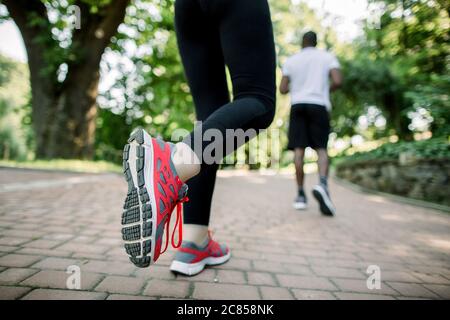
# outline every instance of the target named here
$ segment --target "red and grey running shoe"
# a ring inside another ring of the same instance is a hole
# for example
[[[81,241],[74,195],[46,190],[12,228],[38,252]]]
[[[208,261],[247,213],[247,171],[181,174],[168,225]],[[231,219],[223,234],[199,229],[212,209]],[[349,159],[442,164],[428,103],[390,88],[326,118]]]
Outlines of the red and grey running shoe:
[[[198,274],[208,265],[217,265],[222,264],[228,261],[231,255],[229,248],[225,245],[221,245],[212,239],[210,233],[208,233],[208,238],[203,246],[197,246],[196,243],[184,241],[178,250],[170,267],[170,270],[184,275],[191,276]]]
[[[188,200],[186,196],[188,186],[180,180],[171,159],[174,145],[158,139],[151,138],[149,134],[142,129],[138,129],[132,133],[123,153],[123,165],[124,173],[128,186],[128,192],[125,200],[122,218],[122,233],[125,249],[131,261],[138,267],[146,267],[157,261],[160,255],[166,251],[169,243],[169,225],[173,210],[177,206],[177,215],[171,241],[173,246],[177,249],[182,243],[182,218],[181,207],[182,203]],[[178,226],[178,243],[175,245],[175,231]],[[165,248],[162,250],[163,237],[166,233]]]

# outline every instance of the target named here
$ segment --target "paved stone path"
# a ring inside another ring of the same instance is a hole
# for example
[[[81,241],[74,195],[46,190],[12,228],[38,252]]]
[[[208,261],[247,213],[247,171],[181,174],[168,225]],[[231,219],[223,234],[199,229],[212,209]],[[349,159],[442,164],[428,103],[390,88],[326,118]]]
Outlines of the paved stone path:
[[[450,215],[399,203],[377,196],[359,193],[333,182],[331,187],[338,212],[337,218],[321,217],[311,195],[309,209],[301,213],[290,208],[294,193],[292,177],[285,175],[272,176],[234,172],[221,172],[218,180],[213,209],[212,228],[217,239],[229,243],[233,258],[225,265],[208,269],[200,275],[190,278],[172,275],[168,269],[173,252],[163,255],[158,264],[148,269],[136,269],[127,259],[121,244],[120,225],[121,206],[126,186],[120,175],[89,175],[5,169],[0,169],[0,299],[163,299],[167,298],[216,299],[405,299],[415,298],[436,299],[450,299]],[[81,290],[66,290],[67,267],[75,264],[81,268]],[[368,290],[366,269],[371,265],[379,266],[381,271],[381,289]],[[308,189],[316,181],[316,176],[308,176]]]

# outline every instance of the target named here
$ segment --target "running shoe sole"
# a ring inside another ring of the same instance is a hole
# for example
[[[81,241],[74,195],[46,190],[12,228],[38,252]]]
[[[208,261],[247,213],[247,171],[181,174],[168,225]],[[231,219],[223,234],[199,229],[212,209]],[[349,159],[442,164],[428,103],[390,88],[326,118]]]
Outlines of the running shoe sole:
[[[193,276],[198,274],[203,271],[206,266],[212,266],[219,265],[225,263],[229,260],[231,256],[230,250],[225,256],[219,257],[209,257],[202,260],[196,263],[188,264],[190,263],[185,263],[178,261],[173,261],[170,267],[170,271],[177,273],[182,274],[186,276]]]
[[[297,210],[303,210],[307,209],[307,205],[306,203],[298,202],[294,202],[293,204],[293,208]]]
[[[144,268],[149,266],[153,261],[155,246],[156,222],[157,211],[154,191],[146,188],[153,185],[153,148],[151,137],[142,129],[138,129],[133,132],[124,148],[123,155],[123,167],[124,175],[128,185],[128,191],[124,202],[122,218],[122,238],[124,242],[125,251],[129,256],[130,261],[138,267]]]
[[[330,199],[325,190],[320,186],[315,186],[312,192],[314,197],[318,201],[320,208],[320,210],[324,215],[329,216],[334,216],[335,214],[335,210],[333,204],[332,204]]]

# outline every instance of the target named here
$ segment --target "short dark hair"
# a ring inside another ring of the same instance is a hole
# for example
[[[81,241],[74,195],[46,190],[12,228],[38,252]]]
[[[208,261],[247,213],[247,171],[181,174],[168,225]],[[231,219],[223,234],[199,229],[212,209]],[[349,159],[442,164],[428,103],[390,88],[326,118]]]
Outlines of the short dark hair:
[[[307,31],[303,36],[303,46],[314,46],[314,48],[317,44],[317,35],[316,33],[312,31]]]

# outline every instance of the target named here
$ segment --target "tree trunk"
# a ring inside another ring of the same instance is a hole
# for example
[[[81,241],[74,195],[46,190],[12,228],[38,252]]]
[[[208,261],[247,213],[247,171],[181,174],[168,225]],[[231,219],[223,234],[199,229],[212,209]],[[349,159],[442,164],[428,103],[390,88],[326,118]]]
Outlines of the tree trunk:
[[[39,0],[3,0],[11,16],[19,27],[27,50],[32,96],[32,116],[35,135],[37,158],[66,158],[91,159],[94,155],[94,148],[97,110],[96,99],[98,94],[99,74],[99,66],[102,55],[123,19],[130,0],[116,0],[103,7],[96,13],[92,13],[89,5],[82,1],[74,1],[81,8],[81,28],[73,31],[71,53],[75,58],[68,62],[68,72],[63,83],[58,83],[56,79],[56,71],[59,65],[52,65],[53,61],[45,61],[46,52],[58,47],[58,43],[52,39],[51,32],[52,27],[48,21],[46,6]],[[31,13],[43,19],[44,23],[40,24],[30,24],[29,18]],[[44,42],[37,40],[45,37],[48,41]],[[49,68],[52,72],[43,72]]]
[[[51,128],[46,152],[48,158],[65,158],[92,159],[94,155],[94,150],[97,107],[96,100],[98,92],[99,74],[98,64],[97,67],[83,72],[77,72],[77,76],[73,78],[74,82],[70,85],[58,96],[55,102],[56,106],[56,113]]]
[[[403,106],[405,103],[403,97],[399,97],[392,93],[384,95],[384,103],[388,116],[388,122],[391,123],[396,133],[400,140],[409,141],[413,140],[413,135],[408,126],[410,122],[409,118],[403,114],[404,107]]]

